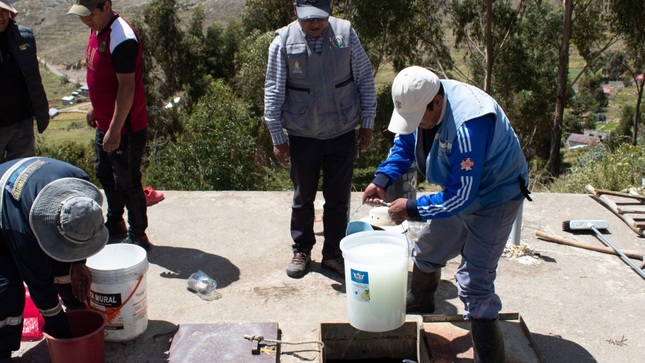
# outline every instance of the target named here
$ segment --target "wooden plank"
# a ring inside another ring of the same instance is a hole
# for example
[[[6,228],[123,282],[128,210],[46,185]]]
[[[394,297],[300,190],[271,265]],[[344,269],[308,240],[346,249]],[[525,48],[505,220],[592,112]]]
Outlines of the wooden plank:
[[[587,185],[585,188],[588,193],[597,201],[606,207],[627,224],[627,226],[640,236],[645,236],[645,225],[643,222],[635,220],[633,214],[638,216],[642,215],[640,209],[636,212],[636,204],[632,203],[626,203],[618,201],[615,199],[626,198],[636,199],[640,201],[645,201],[645,196],[611,191],[602,189],[595,189],[592,185]],[[628,204],[632,207],[626,207]]]
[[[601,246],[597,246],[561,237],[548,234],[542,231],[536,230],[536,236],[541,239],[547,241],[571,246],[603,253],[617,255],[616,251],[609,247]],[[639,260],[643,260],[643,254],[637,251],[625,250],[620,250],[627,256]]]
[[[470,334],[470,321],[464,321],[462,315],[424,315],[424,330],[427,338],[434,363],[464,363],[473,361],[473,352]],[[506,362],[539,363],[545,362],[544,358],[538,349],[522,317],[517,313],[499,313],[500,325],[505,340]]]
[[[623,214],[618,213],[617,206],[608,196],[604,195],[600,195],[596,196],[591,196],[605,206],[626,223],[628,227],[641,236],[645,236],[643,228],[639,228],[634,220],[631,216]]]
[[[602,189],[597,189],[592,186],[588,184],[585,188],[590,194],[598,195],[603,194],[623,197],[627,198],[636,199],[640,201],[645,201],[645,196],[643,195],[639,195],[614,191]]]
[[[620,214],[645,214],[645,208],[640,208],[637,206],[619,206],[618,205],[617,210]]]

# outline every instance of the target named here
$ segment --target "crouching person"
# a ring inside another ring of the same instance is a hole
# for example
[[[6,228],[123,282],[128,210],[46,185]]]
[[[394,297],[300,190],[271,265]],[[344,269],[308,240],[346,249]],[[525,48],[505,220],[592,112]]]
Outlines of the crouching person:
[[[385,199],[387,187],[408,171],[414,161],[430,183],[441,186],[443,191],[413,199],[400,198],[390,203],[388,211],[392,220],[398,223],[408,219],[429,221],[419,233],[413,255],[414,264],[406,309],[408,313],[430,314],[436,309],[434,295],[441,279],[441,270],[451,258],[461,255],[461,262],[456,274],[459,296],[465,307],[464,318],[471,321],[475,362],[504,362],[504,344],[498,321],[498,314],[502,306],[494,287],[497,266],[524,198],[528,198],[528,169],[518,139],[501,107],[487,93],[467,84],[450,80],[440,80],[431,70],[414,66],[402,70],[393,81],[392,96],[395,107],[388,129],[396,134],[394,144],[387,158],[377,169],[374,180],[364,191],[363,202],[374,203]]]
[[[72,332],[63,308],[70,309],[84,308],[89,301],[91,274],[85,264],[86,259],[100,251],[107,244],[108,237],[102,207],[103,197],[100,190],[90,182],[87,174],[79,168],[58,160],[40,157],[13,160],[0,165],[0,200],[1,225],[0,242],[0,363],[13,362],[10,354],[20,348],[25,301],[24,284],[29,288],[31,298],[45,320],[44,332],[56,338],[72,338]]]

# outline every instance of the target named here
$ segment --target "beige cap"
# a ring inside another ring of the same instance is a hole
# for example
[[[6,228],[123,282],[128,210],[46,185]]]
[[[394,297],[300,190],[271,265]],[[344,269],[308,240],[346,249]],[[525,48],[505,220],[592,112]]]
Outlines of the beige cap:
[[[389,131],[399,134],[410,134],[418,127],[421,122],[427,106],[434,98],[437,94],[440,88],[440,81],[437,75],[425,68],[417,66],[411,66],[400,71],[395,78],[392,85],[392,97],[394,105],[393,113],[388,128]]]
[[[18,11],[6,0],[0,0],[0,8],[5,9],[13,13],[14,16],[18,14]]]

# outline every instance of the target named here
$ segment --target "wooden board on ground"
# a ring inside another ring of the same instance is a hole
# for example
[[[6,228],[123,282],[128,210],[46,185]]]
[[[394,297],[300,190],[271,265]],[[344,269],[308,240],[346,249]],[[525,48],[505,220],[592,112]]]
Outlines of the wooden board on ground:
[[[423,315],[425,338],[428,344],[433,363],[464,363],[473,361],[473,352],[470,331],[470,322],[464,321],[462,315]],[[500,313],[500,327],[504,336],[506,363],[542,363],[546,361],[537,348],[527,327],[519,313]]]
[[[611,211],[625,222],[629,228],[639,235],[645,237],[645,196],[641,195],[636,195],[599,189],[596,189],[588,184],[585,189],[588,193],[592,194],[592,197]]]

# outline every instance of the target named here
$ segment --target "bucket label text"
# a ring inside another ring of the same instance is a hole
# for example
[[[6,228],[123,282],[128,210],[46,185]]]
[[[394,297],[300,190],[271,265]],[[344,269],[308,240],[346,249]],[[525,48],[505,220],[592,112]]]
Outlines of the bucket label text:
[[[360,301],[369,302],[370,300],[369,277],[369,273],[365,271],[361,271],[350,269],[352,286],[352,296],[356,299]]]
[[[103,306],[108,307],[119,307],[122,305],[121,298],[121,294],[107,294],[99,293],[91,290],[91,299],[93,303]]]

